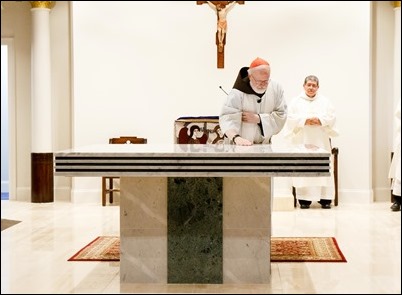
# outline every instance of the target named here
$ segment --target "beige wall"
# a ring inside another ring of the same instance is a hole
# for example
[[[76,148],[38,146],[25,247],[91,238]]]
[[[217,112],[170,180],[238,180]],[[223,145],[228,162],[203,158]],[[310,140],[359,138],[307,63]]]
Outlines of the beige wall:
[[[372,62],[372,88],[373,96],[371,108],[373,125],[372,128],[372,145],[373,151],[371,159],[373,163],[372,176],[372,182],[375,199],[384,200],[390,200],[390,183],[388,175],[393,138],[392,126],[394,118],[393,95],[393,53],[394,43],[389,41],[394,39],[394,12],[389,1],[375,1],[373,4],[373,18],[372,28],[373,36],[372,53],[373,57]]]
[[[219,86],[229,91],[240,67],[248,65],[257,55],[271,61],[272,77],[283,84],[288,101],[301,91],[302,79],[309,74],[317,74],[321,80],[321,92],[331,98],[337,110],[341,136],[333,141],[339,148],[340,202],[369,202],[373,200],[389,200],[388,181],[384,175],[389,166],[388,162],[392,139],[392,92],[392,69],[393,9],[390,2],[375,2],[371,11],[372,2],[247,2],[243,5],[236,5],[228,15],[228,29],[224,69],[216,69],[216,48],[214,40],[216,17],[210,7],[192,2],[147,3],[140,2],[74,2],[70,13],[68,2],[57,2],[51,13],[52,71],[52,88],[54,132],[53,142],[55,151],[73,146],[106,142],[108,138],[124,134],[147,137],[149,143],[172,142],[173,120],[180,116],[217,115],[225,98]],[[16,66],[17,194],[15,198],[19,200],[29,199],[30,179],[30,110],[29,66],[30,62],[30,13],[28,3],[5,2],[2,14],[2,37],[15,38]],[[72,201],[100,201],[100,178],[74,178]],[[56,177],[56,199],[69,199],[70,183],[66,178]],[[276,188],[281,196],[286,193],[286,182],[278,178]],[[72,39],[70,43],[70,21]],[[275,140],[282,141],[281,135]]]
[[[30,200],[30,148],[31,144],[30,129],[31,110],[30,105],[30,93],[31,89],[30,84],[30,41],[31,37],[30,26],[30,12],[27,3],[10,2],[2,2],[4,8],[1,12],[1,37],[12,40],[13,45],[10,49],[15,51],[13,55],[15,59],[14,63],[15,67],[14,76],[10,77],[9,81],[15,85],[8,90],[14,95],[9,99],[13,99],[14,113],[10,113],[10,118],[14,118],[15,122],[10,122],[10,127],[14,127],[10,130],[10,134],[16,141],[10,143],[10,156],[12,152],[11,148],[15,148],[15,158],[10,159],[10,166],[15,167],[14,173],[10,173],[10,192],[15,192],[9,196],[12,198],[22,200]]]
[[[11,145],[14,149],[16,159],[10,159],[10,168],[13,172],[10,176],[10,199],[25,201],[31,201],[31,176],[30,172],[31,162],[31,54],[31,7],[28,1],[19,2],[15,1],[4,1],[1,20],[1,37],[8,40],[12,40],[15,60],[15,69],[14,76],[9,79],[14,85],[10,92],[13,96],[14,104],[10,118],[14,118],[14,122],[10,122]],[[71,87],[70,26],[69,1],[59,1],[50,13],[51,40],[52,86],[52,138],[54,151],[71,147]],[[55,177],[55,200],[70,200],[70,193],[71,179]]]

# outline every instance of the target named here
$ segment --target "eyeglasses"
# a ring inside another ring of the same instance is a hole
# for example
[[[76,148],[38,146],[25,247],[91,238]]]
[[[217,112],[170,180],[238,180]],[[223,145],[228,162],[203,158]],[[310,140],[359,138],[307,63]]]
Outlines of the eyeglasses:
[[[264,85],[268,84],[269,80],[270,79],[264,80],[260,80],[254,79],[256,78],[252,75],[250,75],[250,76],[256,84],[260,85]]]

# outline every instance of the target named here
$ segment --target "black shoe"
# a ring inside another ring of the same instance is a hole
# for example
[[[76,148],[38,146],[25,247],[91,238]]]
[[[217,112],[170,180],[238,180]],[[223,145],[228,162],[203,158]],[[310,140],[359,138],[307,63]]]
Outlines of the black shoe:
[[[319,199],[321,200],[317,202],[320,204],[321,204],[322,209],[331,209],[331,200],[329,200]]]
[[[298,200],[301,209],[309,209],[312,202],[311,201],[303,200]]]
[[[401,211],[401,204],[397,203],[399,202],[394,202],[392,206],[390,208],[391,210],[396,212],[397,211]]]

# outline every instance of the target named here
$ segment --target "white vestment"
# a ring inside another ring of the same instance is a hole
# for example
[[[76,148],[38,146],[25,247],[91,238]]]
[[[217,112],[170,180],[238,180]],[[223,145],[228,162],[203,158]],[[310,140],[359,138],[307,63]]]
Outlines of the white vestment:
[[[261,98],[260,102],[258,102],[256,95],[246,93],[234,88],[229,93],[226,101],[222,108],[219,118],[220,128],[224,134],[229,130],[234,130],[244,138],[254,143],[260,143],[269,144],[272,136],[278,134],[283,127],[286,121],[286,114],[287,108],[284,96],[284,91],[281,85],[271,79],[265,93]],[[260,127],[256,124],[242,122],[242,111],[257,113],[260,116],[263,134]]]
[[[389,178],[392,178],[392,185],[391,187],[393,195],[401,196],[401,102],[399,101],[395,115],[396,120],[397,118],[396,127],[396,137],[394,142],[394,146],[393,150],[394,152],[389,172]]]
[[[338,135],[335,125],[336,121],[335,111],[333,106],[329,99],[317,93],[314,98],[310,98],[304,92],[293,99],[289,106],[286,127],[286,137],[290,140],[292,144],[311,144],[320,147],[331,153],[331,143],[330,138]],[[334,183],[333,172],[331,168],[331,176],[327,177],[292,177],[292,184],[296,189],[297,198],[302,200],[315,201],[322,199],[326,199],[330,200],[334,199]],[[317,126],[305,125],[306,119],[318,116],[322,126]]]

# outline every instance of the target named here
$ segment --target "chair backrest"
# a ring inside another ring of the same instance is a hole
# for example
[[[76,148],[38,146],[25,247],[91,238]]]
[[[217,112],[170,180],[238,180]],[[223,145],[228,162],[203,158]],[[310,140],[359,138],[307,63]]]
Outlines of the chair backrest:
[[[122,136],[120,137],[114,138],[110,138],[109,140],[109,144],[145,144],[147,143],[147,139],[145,138],[140,138],[133,136]]]
[[[102,206],[106,206],[106,197],[108,193],[109,195],[109,202],[113,204],[113,193],[115,192],[119,192],[120,190],[119,188],[115,188],[113,184],[113,180],[117,180],[121,177],[115,176],[103,176],[102,179]],[[148,139],[144,138],[139,138],[135,136],[122,136],[120,137],[114,138],[110,138],[109,140],[109,144],[146,144]]]

